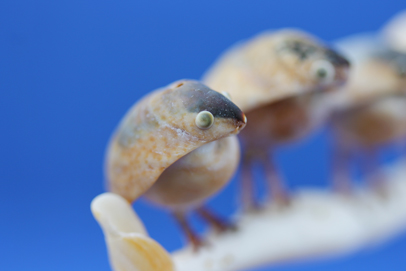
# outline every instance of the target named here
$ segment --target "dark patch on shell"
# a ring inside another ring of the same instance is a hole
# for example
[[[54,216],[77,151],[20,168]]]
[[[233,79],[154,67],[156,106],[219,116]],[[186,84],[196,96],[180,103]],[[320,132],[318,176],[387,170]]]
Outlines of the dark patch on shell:
[[[306,42],[298,40],[293,40],[289,41],[286,41],[280,50],[288,50],[297,55],[300,60],[303,61],[318,53],[322,55],[335,66],[341,66],[348,67],[350,64],[348,60],[339,54],[335,51],[329,48],[320,47],[316,45]]]
[[[326,50],[325,48],[325,55],[327,60],[331,62],[334,66],[348,67],[350,66],[350,62],[345,58],[341,55],[339,54],[335,51],[331,49],[327,48]]]
[[[182,91],[182,98],[185,106],[189,112],[197,113],[205,110],[211,112],[214,117],[229,118],[244,122],[244,115],[242,111],[231,101],[226,97],[218,92],[214,91],[200,83],[191,81],[191,82],[186,83],[180,88]]]
[[[291,41],[286,41],[280,49],[281,50],[287,50],[292,52],[297,55],[300,60],[304,60],[308,58],[315,53],[318,49],[316,46],[302,41],[296,40],[289,40]]]

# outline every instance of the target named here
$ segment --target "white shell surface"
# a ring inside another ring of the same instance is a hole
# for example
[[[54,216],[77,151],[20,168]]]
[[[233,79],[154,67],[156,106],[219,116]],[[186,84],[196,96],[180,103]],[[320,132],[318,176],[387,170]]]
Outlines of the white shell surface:
[[[111,266],[114,271],[122,271],[126,270],[137,271],[173,271],[174,268],[172,260],[168,252],[158,243],[147,235],[143,224],[133,210],[130,204],[122,197],[112,193],[105,193],[96,197],[91,204],[91,209],[94,216],[100,225],[104,233]]]
[[[389,46],[393,49],[401,53],[406,53],[406,9],[393,17],[385,26],[382,31],[382,35]]]

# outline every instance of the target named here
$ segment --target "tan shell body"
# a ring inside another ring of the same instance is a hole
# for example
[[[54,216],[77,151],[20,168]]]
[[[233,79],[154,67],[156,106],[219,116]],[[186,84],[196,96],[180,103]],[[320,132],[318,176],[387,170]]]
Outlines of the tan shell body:
[[[399,68],[393,60],[396,59],[396,54],[390,52],[376,37],[367,35],[358,35],[339,42],[339,48],[352,59],[353,67],[347,84],[343,86],[341,90],[331,95],[331,99],[336,101],[336,112],[333,119],[333,125],[336,131],[338,138],[345,144],[350,144],[352,148],[359,147],[371,148],[406,138],[406,76],[399,73]],[[405,57],[403,65],[406,65],[406,59]]]
[[[314,94],[322,90],[330,89],[342,83],[346,80],[349,63],[342,57],[326,47],[318,40],[302,31],[288,29],[274,32],[265,32],[245,42],[238,44],[225,53],[204,76],[203,81],[209,86],[221,91],[226,91],[231,95],[232,99],[247,115],[249,123],[241,134],[247,147],[264,147],[293,140],[303,136],[313,129],[321,118],[315,116],[320,110],[314,108],[313,100]],[[328,62],[335,70],[335,75],[327,81],[319,80],[312,72],[312,68],[315,63],[321,61]]]
[[[112,138],[108,147],[106,158],[106,171],[108,186],[111,191],[119,194],[129,201],[133,201],[146,192],[158,179],[162,173],[174,163],[194,150],[206,144],[238,133],[245,124],[245,116],[234,104],[225,97],[196,81],[184,80],[173,83],[165,88],[156,90],[135,104],[126,114]],[[196,115],[202,110],[211,111],[215,117],[213,126],[206,130],[199,129],[195,124]],[[178,189],[178,195],[189,192]],[[185,184],[194,180],[184,180]],[[221,180],[225,182],[229,180]]]
[[[336,42],[336,46],[352,63],[351,71],[348,77],[347,83],[338,91],[327,95],[330,99],[334,99],[336,107],[345,109],[375,101],[380,98],[390,95],[402,94],[406,84],[404,79],[398,72],[395,61],[398,54],[392,52],[383,44],[381,39],[375,35],[369,34],[358,34]]]
[[[345,111],[340,113],[335,116],[333,124],[339,139],[352,148],[362,147],[367,148],[375,147],[398,141],[406,138],[406,95],[400,96],[393,95],[379,99],[366,105],[355,107],[351,110]]]
[[[238,44],[226,52],[203,77],[203,82],[219,91],[227,91],[231,96],[233,101],[246,113],[254,109],[279,100],[328,87],[314,77],[310,70],[313,63],[318,60],[328,60],[325,56],[338,57],[334,53],[323,45],[318,40],[302,31],[289,29],[273,32],[265,32],[245,42]],[[337,72],[337,81],[345,79],[347,69]]]
[[[251,111],[247,114],[250,120],[248,128],[243,130],[240,135],[247,146],[254,149],[261,149],[269,147],[277,143],[281,143],[291,141],[299,138],[308,133],[308,130],[311,126],[310,122],[312,121],[308,113],[309,109],[309,97],[305,94],[304,97],[287,98],[258,108]]]
[[[240,158],[240,147],[236,136],[231,136],[207,144],[199,148],[178,160],[174,164],[164,171],[155,184],[149,189],[145,195],[147,199],[157,204],[174,209],[192,209],[201,204],[205,200],[220,190],[232,177],[237,168]]]

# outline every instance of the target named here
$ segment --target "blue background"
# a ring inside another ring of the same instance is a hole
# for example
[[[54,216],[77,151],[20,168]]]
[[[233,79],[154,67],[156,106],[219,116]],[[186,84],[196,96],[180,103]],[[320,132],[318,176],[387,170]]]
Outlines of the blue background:
[[[102,232],[89,211],[90,200],[104,191],[102,165],[105,146],[112,131],[126,110],[145,93],[181,78],[199,78],[221,52],[236,41],[247,38],[265,29],[287,27],[300,27],[328,41],[354,33],[376,30],[399,10],[406,8],[405,1],[373,1],[369,0],[309,1],[294,0],[276,1],[128,1],[80,1],[74,0],[38,1],[2,0],[0,4],[0,112],[1,119],[0,150],[0,270],[109,270]],[[292,189],[305,185],[326,186],[329,173],[329,148],[325,130],[306,141],[286,148],[277,156]],[[304,270],[405,270],[406,238],[406,234],[382,246],[335,259],[279,266],[271,270],[289,271]],[[152,207],[141,201],[134,204],[151,235],[171,251],[181,246],[182,238],[171,217],[163,211]],[[223,214],[229,214],[236,206],[237,185],[234,181],[221,195],[209,203]],[[202,230],[202,225],[195,219],[195,226]]]

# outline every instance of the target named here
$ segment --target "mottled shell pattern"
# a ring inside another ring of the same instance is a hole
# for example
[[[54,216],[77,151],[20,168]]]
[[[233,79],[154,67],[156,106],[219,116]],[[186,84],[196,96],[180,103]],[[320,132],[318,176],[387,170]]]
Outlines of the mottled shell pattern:
[[[346,79],[349,62],[333,51],[326,47],[319,41],[313,37],[301,31],[288,29],[279,31],[262,33],[246,42],[239,43],[225,53],[203,77],[203,82],[209,86],[220,91],[225,91],[229,92],[234,102],[245,112],[269,103],[297,95],[334,86],[341,83]],[[320,69],[325,74],[319,74]]]
[[[127,112],[113,136],[108,147],[106,157],[106,172],[108,189],[113,192],[118,193],[129,201],[133,201],[145,192],[156,181],[163,171],[180,158],[203,145],[216,140],[238,133],[240,128],[245,124],[245,116],[238,107],[223,95],[196,81],[188,80],[181,80],[151,93],[139,101]],[[205,110],[209,111],[214,117],[213,127],[209,129],[201,129],[197,127],[195,121],[198,113]]]

